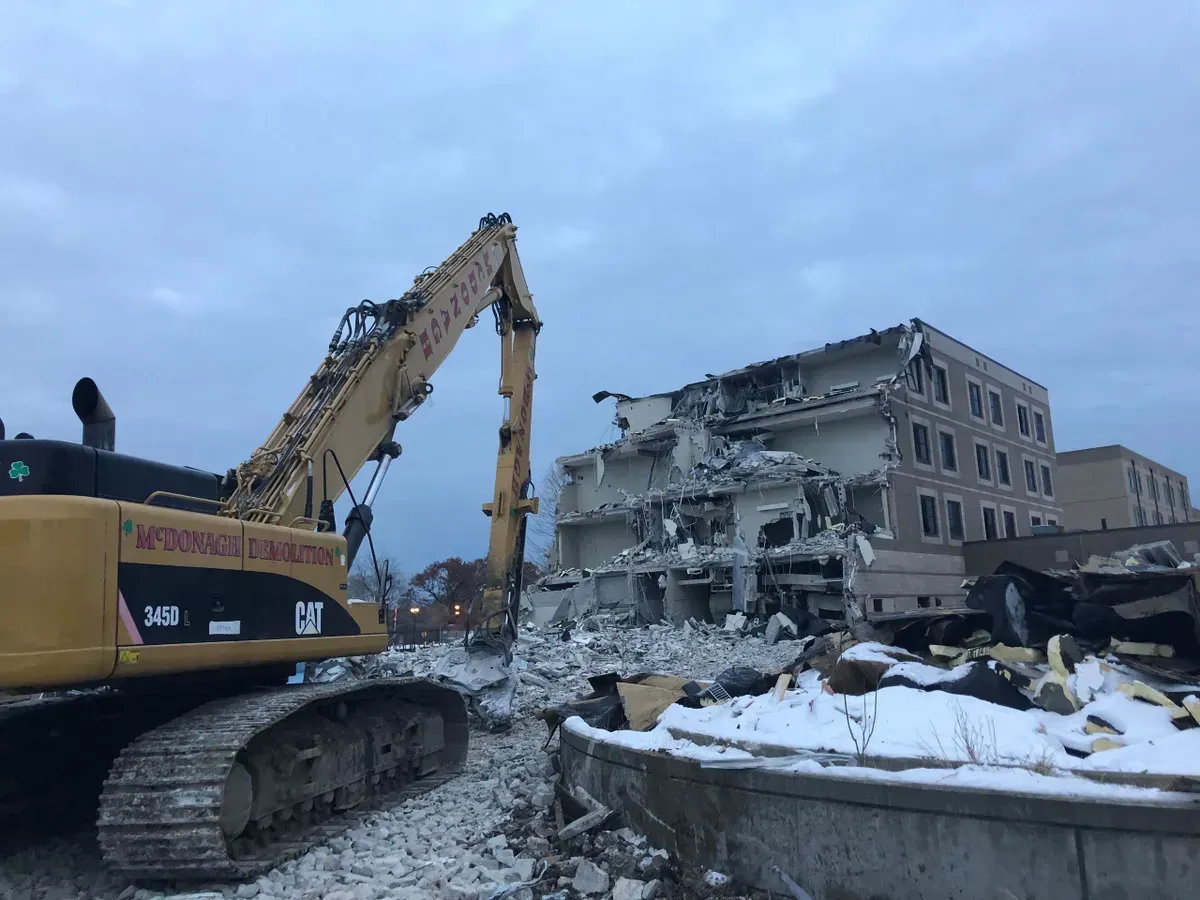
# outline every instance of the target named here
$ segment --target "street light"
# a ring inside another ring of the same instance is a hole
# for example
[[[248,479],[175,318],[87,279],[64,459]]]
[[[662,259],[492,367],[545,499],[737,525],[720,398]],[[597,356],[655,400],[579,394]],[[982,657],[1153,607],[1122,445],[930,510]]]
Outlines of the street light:
[[[412,644],[416,646],[416,617],[420,611],[420,607],[414,605],[409,608],[409,611],[412,617],[411,621],[412,623]]]

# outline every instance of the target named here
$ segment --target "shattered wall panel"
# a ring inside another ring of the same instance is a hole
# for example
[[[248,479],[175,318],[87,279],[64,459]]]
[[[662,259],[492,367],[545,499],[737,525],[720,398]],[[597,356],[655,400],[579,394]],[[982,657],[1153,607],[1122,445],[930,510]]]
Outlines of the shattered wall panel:
[[[617,419],[623,420],[630,433],[635,434],[668,418],[672,411],[672,398],[668,395],[617,401]]]

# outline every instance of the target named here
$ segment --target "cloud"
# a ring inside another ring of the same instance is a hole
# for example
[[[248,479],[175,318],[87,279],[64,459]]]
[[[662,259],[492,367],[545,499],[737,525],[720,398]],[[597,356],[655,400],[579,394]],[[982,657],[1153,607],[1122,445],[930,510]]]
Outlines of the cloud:
[[[864,5],[768,2],[745,8],[714,2],[563,4],[545,2],[320,4],[139,3],[7,4],[0,15],[0,303],[0,370],[25,385],[21,400],[6,400],[30,432],[77,437],[68,394],[80,374],[95,376],[120,417],[119,440],[126,451],[224,472],[263,440],[319,363],[341,311],[365,298],[397,297],[420,271],[454,251],[485,212],[510,211],[519,227],[521,257],[542,318],[534,423],[535,475],[555,455],[585,449],[609,434],[612,409],[589,401],[597,388],[648,392],[918,315],[1050,387],[1056,436],[1063,448],[1122,441],[1176,469],[1189,466],[1200,428],[1185,414],[1197,338],[1192,295],[1200,77],[1192,63],[1198,11],[1178,3],[1146,13],[1127,4],[879,3]],[[410,569],[443,555],[483,553],[500,412],[495,335],[475,328],[435,378],[434,401],[400,429],[405,452],[386,485],[377,518],[379,543]]]

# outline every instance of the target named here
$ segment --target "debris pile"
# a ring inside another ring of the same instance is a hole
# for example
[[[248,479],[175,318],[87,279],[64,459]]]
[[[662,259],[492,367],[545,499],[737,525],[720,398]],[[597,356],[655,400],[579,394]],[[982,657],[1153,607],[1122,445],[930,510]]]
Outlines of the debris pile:
[[[0,857],[0,896],[18,898],[88,898],[92,900],[241,900],[444,900],[612,900],[634,898],[673,900],[698,897],[744,898],[722,875],[688,871],[629,829],[620,810],[599,811],[558,781],[556,749],[535,713],[592,689],[588,680],[611,672],[658,668],[683,673],[680,678],[703,685],[722,679],[734,693],[738,688],[721,673],[741,665],[751,673],[791,663],[800,645],[792,640],[769,645],[761,636],[744,636],[706,625],[635,627],[625,617],[597,616],[561,628],[521,630],[514,667],[521,673],[518,714],[507,732],[473,729],[466,772],[435,790],[376,814],[296,859],[247,884],[169,885],[164,890],[132,887],[102,870],[92,839],[85,836]],[[449,645],[308,664],[301,676],[311,681],[431,673]]]
[[[1006,563],[993,575],[973,581],[969,611],[900,629],[895,645],[858,641],[846,631],[773,646],[789,648],[793,662],[774,669],[733,670],[707,684],[670,677],[668,668],[593,679],[589,696],[546,710],[542,718],[595,738],[719,764],[788,766],[839,775],[958,783],[1004,790],[1153,797],[1200,793],[1200,655],[1196,654],[1198,568],[1167,545],[1138,546],[1111,559],[1093,559],[1069,572],[1034,572]],[[731,615],[726,626],[736,635],[745,628],[744,616]]]

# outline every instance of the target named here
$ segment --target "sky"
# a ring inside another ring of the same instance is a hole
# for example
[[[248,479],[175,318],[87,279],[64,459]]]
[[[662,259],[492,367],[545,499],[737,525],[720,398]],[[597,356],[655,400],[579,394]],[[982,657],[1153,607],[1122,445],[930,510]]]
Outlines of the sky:
[[[94,377],[117,414],[120,451],[224,473],[262,443],[320,362],[343,310],[363,300],[399,296],[422,270],[451,254],[488,211],[513,215],[526,276],[542,319],[534,411],[533,471],[538,481],[554,458],[615,438],[612,403],[589,399],[599,389],[639,395],[919,317],[1048,387],[1058,450],[1119,443],[1197,479],[1198,412],[1200,173],[1200,5],[1091,2],[705,2],[409,2],[0,0],[0,410],[10,434],[79,439],[69,393],[79,376]],[[376,542],[408,572],[450,555],[483,555],[500,412],[498,342],[490,327],[470,331],[434,379],[433,398],[396,435],[405,448],[376,505]]]

